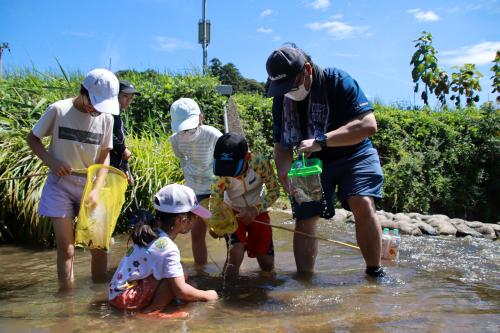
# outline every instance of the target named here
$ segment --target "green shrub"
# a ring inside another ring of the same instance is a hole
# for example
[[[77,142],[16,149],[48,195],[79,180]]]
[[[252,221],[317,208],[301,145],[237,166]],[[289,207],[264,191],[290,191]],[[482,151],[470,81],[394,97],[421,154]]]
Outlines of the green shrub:
[[[375,108],[379,130],[372,138],[380,154],[385,176],[384,197],[379,207],[385,210],[403,212],[440,213],[455,217],[495,222],[500,220],[497,198],[499,189],[499,111],[489,107],[437,112],[431,110],[405,111],[377,104]],[[181,97],[189,97],[196,100],[205,114],[205,123],[223,130],[223,106],[227,98],[216,93],[217,79],[196,74],[170,75],[150,71],[142,72],[127,71],[118,73],[120,77],[133,82],[141,93],[123,117],[129,133],[128,143],[133,153],[131,165],[137,184],[128,188],[126,202],[117,230],[125,230],[124,219],[132,209],[151,207],[151,197],[160,187],[172,182],[181,182],[183,177],[177,160],[172,153],[169,141],[170,129],[169,107],[172,102]],[[0,178],[14,177],[47,171],[39,159],[35,158],[25,143],[26,135],[50,103],[76,95],[83,77],[81,73],[58,75],[28,72],[16,72],[8,75],[0,84]],[[52,244],[53,238],[50,224],[36,215],[36,209],[45,177],[33,177],[0,182],[0,241],[17,241],[47,246]],[[272,100],[255,94],[235,94],[234,99],[237,106],[242,125],[253,151],[272,157]]]

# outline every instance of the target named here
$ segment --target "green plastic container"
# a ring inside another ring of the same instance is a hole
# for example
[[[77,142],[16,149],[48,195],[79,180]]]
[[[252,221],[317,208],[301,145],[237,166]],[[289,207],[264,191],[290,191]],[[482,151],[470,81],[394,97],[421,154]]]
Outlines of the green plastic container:
[[[309,159],[305,159],[304,154],[302,154],[302,158],[297,160],[292,163],[292,168],[288,173],[288,177],[303,177],[311,175],[320,174],[322,173],[322,161],[317,158]]]

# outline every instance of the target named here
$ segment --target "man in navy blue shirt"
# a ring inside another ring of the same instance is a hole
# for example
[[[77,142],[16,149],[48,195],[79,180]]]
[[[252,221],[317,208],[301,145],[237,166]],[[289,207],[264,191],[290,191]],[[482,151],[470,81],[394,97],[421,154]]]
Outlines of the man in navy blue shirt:
[[[266,67],[269,77],[268,95],[273,98],[273,122],[274,156],[280,181],[290,195],[294,216],[296,220],[296,230],[314,235],[319,217],[330,218],[334,215],[335,191],[343,207],[352,211],[355,219],[356,237],[366,264],[366,274],[373,277],[383,277],[385,273],[381,266],[381,227],[376,214],[375,202],[381,199],[381,191],[383,176],[378,154],[369,137],[378,130],[372,107],[355,80],[344,71],[334,68],[323,69],[313,63],[309,55],[292,44],[273,51],[267,60]],[[287,175],[292,165],[294,148],[311,158],[320,158],[324,164],[321,176],[323,195],[322,200],[299,202],[293,197],[294,192]],[[294,254],[298,273],[313,273],[317,249],[317,240],[294,233]]]

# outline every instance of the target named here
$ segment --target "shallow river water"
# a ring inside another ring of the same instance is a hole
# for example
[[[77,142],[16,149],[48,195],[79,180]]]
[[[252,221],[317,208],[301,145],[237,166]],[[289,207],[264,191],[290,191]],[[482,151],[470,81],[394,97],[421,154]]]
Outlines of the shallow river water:
[[[215,303],[192,303],[173,306],[172,310],[182,310],[191,313],[187,319],[159,319],[141,318],[115,310],[107,304],[107,284],[93,284],[90,280],[90,253],[78,249],[75,259],[75,288],[71,293],[63,295],[57,293],[56,269],[56,254],[54,250],[41,251],[12,246],[0,246],[0,263],[3,271],[0,277],[0,332],[269,332],[500,332],[500,243],[484,239],[439,237],[415,237],[403,235],[399,260],[395,262],[384,262],[389,276],[378,282],[364,277],[364,263],[359,251],[331,243],[320,241],[315,273],[310,279],[296,276],[292,248],[292,233],[273,228],[276,257],[276,275],[270,276],[260,275],[256,260],[245,258],[240,280],[231,282],[224,282],[220,273],[226,254],[224,241],[207,238],[211,260],[202,271],[193,268],[189,235],[180,235],[176,240],[189,273],[202,289],[213,288],[219,292],[220,300]],[[353,225],[322,220],[317,235],[346,242],[355,242]],[[118,236],[110,254],[110,267],[115,268],[126,249],[127,236]],[[283,226],[294,227],[287,214],[272,213],[272,222]]]

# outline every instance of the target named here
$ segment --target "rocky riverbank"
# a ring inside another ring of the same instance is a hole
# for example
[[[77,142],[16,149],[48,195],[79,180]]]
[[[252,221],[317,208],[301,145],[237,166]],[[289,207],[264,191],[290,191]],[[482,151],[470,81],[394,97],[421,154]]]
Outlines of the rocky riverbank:
[[[425,215],[417,213],[393,213],[382,211],[376,211],[381,223],[382,228],[399,229],[401,234],[417,236],[428,235],[432,236],[445,235],[459,237],[465,237],[467,236],[495,240],[500,237],[500,222],[494,223],[484,223],[477,221],[468,221],[457,218],[449,218],[448,216],[439,214],[433,215]],[[336,209],[334,220],[338,222],[354,223],[354,218],[352,213],[343,209]],[[286,210],[290,215],[292,211]]]

